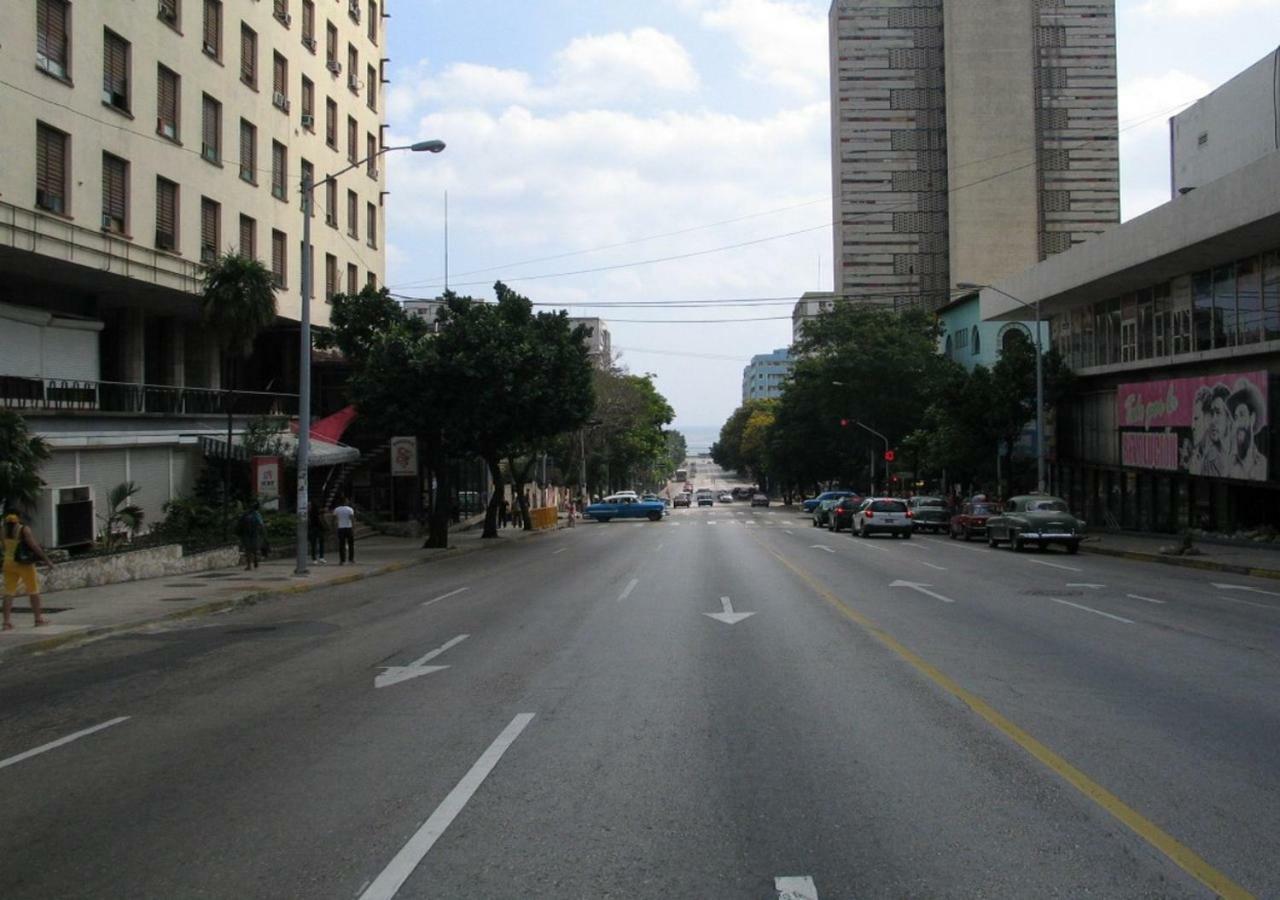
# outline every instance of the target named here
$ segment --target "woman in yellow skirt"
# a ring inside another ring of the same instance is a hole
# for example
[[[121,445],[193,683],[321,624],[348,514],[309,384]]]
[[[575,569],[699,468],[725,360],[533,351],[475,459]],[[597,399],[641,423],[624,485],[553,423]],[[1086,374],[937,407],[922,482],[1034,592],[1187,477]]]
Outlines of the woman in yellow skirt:
[[[9,510],[5,512],[1,533],[3,540],[3,630],[8,631],[14,629],[11,620],[12,603],[15,596],[24,592],[29,598],[36,627],[48,624],[43,615],[35,564],[30,561],[18,562],[19,546],[24,548],[23,556],[39,558],[46,565],[51,567],[52,563],[16,510]]]

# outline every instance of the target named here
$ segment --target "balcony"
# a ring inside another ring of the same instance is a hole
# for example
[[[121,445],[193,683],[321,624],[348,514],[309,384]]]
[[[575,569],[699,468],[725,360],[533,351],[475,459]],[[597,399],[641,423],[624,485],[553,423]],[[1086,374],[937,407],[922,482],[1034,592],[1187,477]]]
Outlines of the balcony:
[[[232,412],[240,416],[260,415],[289,416],[297,413],[298,395],[235,390],[230,392],[218,389],[50,378],[34,378],[0,375],[0,408],[47,413],[104,413],[129,415],[200,416],[226,413],[224,400],[230,393]]]

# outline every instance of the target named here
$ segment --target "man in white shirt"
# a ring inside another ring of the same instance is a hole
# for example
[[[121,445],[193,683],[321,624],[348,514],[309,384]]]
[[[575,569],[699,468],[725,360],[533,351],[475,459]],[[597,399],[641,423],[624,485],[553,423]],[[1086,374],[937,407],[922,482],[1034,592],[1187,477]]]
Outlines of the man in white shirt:
[[[354,509],[346,503],[345,498],[339,498],[338,505],[332,510],[336,520],[340,565],[344,565],[349,559],[354,565]]]

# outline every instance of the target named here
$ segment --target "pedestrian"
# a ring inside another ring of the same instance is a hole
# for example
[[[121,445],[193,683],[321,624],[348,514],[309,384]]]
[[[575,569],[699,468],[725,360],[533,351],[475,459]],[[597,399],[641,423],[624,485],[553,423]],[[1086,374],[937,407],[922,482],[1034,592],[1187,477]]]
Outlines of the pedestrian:
[[[354,521],[355,513],[352,507],[348,505],[345,498],[340,497],[338,506],[333,509],[333,513],[336,519],[338,546],[341,566],[349,560],[353,565],[355,563],[354,544]]]
[[[265,523],[261,515],[258,502],[254,500],[242,515],[236,525],[236,533],[245,557],[245,571],[258,568],[260,553],[265,542]]]
[[[319,504],[311,504],[308,509],[308,517],[307,534],[311,561],[323,565],[328,565],[325,556],[325,535],[326,525],[323,512]]]
[[[504,495],[500,504],[499,526],[503,528],[507,527],[510,523],[511,519],[510,510],[510,504]]]
[[[575,505],[572,498],[566,497],[565,503],[567,511],[567,526],[571,528],[575,527]]]
[[[13,598],[22,590],[29,599],[35,627],[43,626],[49,623],[42,613],[42,603],[35,563],[38,559],[47,567],[52,568],[52,563],[28,526],[22,522],[20,513],[14,508],[5,511],[3,522],[3,601],[3,631],[13,630],[11,618]]]
[[[521,528],[528,529],[530,524],[529,513],[531,506],[531,498],[529,490],[526,490],[520,498],[520,510]]]

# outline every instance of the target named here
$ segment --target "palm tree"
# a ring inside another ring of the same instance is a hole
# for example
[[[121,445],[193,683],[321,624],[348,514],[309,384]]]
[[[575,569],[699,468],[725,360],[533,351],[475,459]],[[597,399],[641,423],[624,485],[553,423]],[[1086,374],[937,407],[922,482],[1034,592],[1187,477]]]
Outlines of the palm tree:
[[[142,490],[136,482],[126,481],[115,486],[109,491],[107,499],[108,515],[99,517],[103,522],[102,543],[108,550],[113,549],[122,538],[137,531],[143,523],[144,513],[140,506],[130,502],[133,495]]]
[[[15,507],[31,508],[36,505],[44,483],[38,475],[39,465],[51,457],[50,447],[44,439],[31,434],[24,419],[16,413],[8,410],[0,410],[0,497],[4,508]]]

